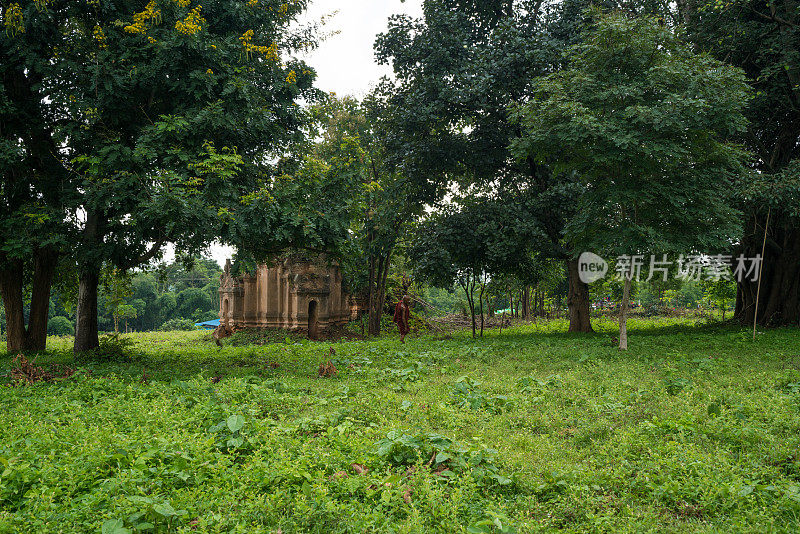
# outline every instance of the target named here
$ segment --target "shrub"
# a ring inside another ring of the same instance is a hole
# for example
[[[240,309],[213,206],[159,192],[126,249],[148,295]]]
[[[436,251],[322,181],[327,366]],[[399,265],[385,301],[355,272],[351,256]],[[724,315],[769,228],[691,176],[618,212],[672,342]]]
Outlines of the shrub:
[[[50,319],[47,324],[47,331],[48,335],[59,336],[69,336],[74,335],[74,327],[71,321],[67,317],[61,316],[57,316]]]
[[[191,320],[187,319],[179,318],[171,319],[163,323],[159,329],[161,331],[188,331],[195,330],[195,324]]]
[[[480,383],[466,376],[462,376],[456,382],[451,390],[451,403],[460,408],[467,408],[473,410],[485,410],[491,413],[500,413],[504,408],[508,407],[508,397],[503,395],[487,396],[486,393],[479,388]]]
[[[500,473],[493,459],[498,451],[488,448],[477,450],[465,447],[446,437],[433,433],[407,433],[400,430],[391,430],[386,437],[376,443],[376,454],[383,464],[394,467],[409,467],[421,462],[425,463],[438,478],[448,482],[456,473],[469,472],[479,485],[488,486],[498,485],[505,486],[512,484],[512,479]]]
[[[86,354],[86,358],[98,362],[124,362],[132,360],[132,352],[134,351],[135,343],[131,337],[127,337],[117,333],[112,333],[100,337],[99,342],[99,347]]]

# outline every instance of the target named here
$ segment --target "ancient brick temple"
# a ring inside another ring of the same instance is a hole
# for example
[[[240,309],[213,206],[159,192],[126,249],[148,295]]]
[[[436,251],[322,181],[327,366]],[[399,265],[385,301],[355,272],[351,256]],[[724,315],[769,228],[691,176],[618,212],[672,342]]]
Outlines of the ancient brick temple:
[[[237,277],[231,276],[229,259],[220,280],[220,324],[233,329],[246,328],[281,328],[308,332],[309,337],[315,337],[318,332],[336,325],[346,324],[357,311],[352,298],[342,290],[342,274],[337,264],[326,261],[324,257],[310,258],[295,255],[276,261],[272,266],[260,265],[254,273]]]

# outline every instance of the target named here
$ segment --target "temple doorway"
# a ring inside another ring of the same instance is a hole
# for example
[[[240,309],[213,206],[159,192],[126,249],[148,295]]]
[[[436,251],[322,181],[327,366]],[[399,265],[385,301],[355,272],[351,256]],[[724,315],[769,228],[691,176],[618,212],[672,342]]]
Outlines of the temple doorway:
[[[316,300],[310,300],[308,307],[308,338],[313,340],[317,339],[318,329],[318,304]]]

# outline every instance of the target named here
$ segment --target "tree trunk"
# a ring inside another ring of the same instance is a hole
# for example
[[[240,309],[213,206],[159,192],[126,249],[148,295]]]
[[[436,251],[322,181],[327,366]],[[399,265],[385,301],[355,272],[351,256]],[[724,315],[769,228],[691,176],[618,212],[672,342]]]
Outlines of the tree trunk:
[[[544,290],[540,290],[539,293],[539,315],[543,317],[546,317],[545,306],[545,294]]]
[[[774,217],[769,228],[761,275],[761,292],[758,308],[758,318],[755,317],[758,281],[752,281],[752,276],[748,276],[746,280],[737,281],[737,296],[734,318],[743,323],[752,325],[754,320],[763,326],[800,325],[800,228],[794,227],[786,218]],[[747,258],[753,258],[761,253],[761,247],[764,234],[765,214],[757,217],[752,217],[747,225],[748,233],[742,241],[742,247],[734,256],[734,262],[739,252]]]
[[[377,260],[375,254],[370,254],[369,259],[368,293],[368,325],[367,329],[370,336],[375,335],[373,324],[375,320],[375,311],[377,296],[377,292],[375,287],[376,269],[377,271],[376,262]]]
[[[98,327],[98,288],[100,275],[99,270],[88,267],[81,272],[79,279],[79,288],[76,312],[76,329],[74,347],[75,354],[93,350],[99,346]]]
[[[369,307],[368,332],[370,336],[376,336],[380,335],[381,327],[381,319],[385,302],[387,281],[392,252],[390,250],[386,255],[377,259],[373,258],[370,259]]]
[[[467,298],[467,302],[470,309],[471,322],[472,328],[472,337],[475,338],[476,336],[476,324],[474,298],[474,285],[469,276],[465,282],[461,284],[465,292]]]
[[[19,260],[14,260],[6,263],[4,267],[0,272],[0,290],[2,294],[6,317],[6,335],[7,349],[9,353],[24,350],[27,333],[25,327],[23,296],[23,262]]]
[[[57,252],[47,249],[41,249],[36,252],[34,260],[34,268],[30,312],[25,350],[34,351],[42,351],[46,349],[47,330],[52,284],[55,273],[58,256]]]
[[[58,254],[48,249],[39,249],[34,254],[34,268],[29,317],[27,329],[25,325],[24,308],[24,263],[20,260],[13,260],[7,263],[7,267],[0,271],[0,290],[3,296],[7,325],[7,351],[43,351],[46,347],[50,295]]]
[[[390,250],[384,258],[383,265],[383,270],[379,279],[378,298],[377,334],[380,334],[380,318],[383,314],[386,300],[386,288],[392,252]]]
[[[586,333],[593,332],[589,311],[589,298],[588,285],[580,280],[579,273],[578,258],[573,258],[566,261],[569,285],[569,290],[567,300],[570,322],[568,331]]]
[[[619,322],[619,350],[628,350],[627,321],[627,317],[630,298],[630,293],[632,282],[630,277],[625,276],[624,282],[623,295],[620,311]]]
[[[480,336],[482,339],[484,332],[484,315],[483,302],[483,298],[485,287],[485,283],[481,281],[481,288],[479,296],[480,310],[480,321],[481,319],[480,328]]]
[[[530,293],[529,286],[524,286],[521,297],[522,305],[522,310],[521,315],[524,320],[530,320]]]

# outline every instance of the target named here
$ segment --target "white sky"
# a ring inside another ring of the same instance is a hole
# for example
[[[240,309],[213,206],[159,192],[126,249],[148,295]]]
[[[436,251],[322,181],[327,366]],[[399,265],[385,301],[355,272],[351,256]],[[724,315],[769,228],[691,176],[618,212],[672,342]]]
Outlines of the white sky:
[[[327,92],[334,92],[340,96],[350,95],[361,98],[380,77],[392,74],[388,66],[380,66],[375,62],[373,48],[376,35],[386,30],[390,15],[403,13],[418,17],[422,15],[421,0],[317,0],[313,0],[308,10],[300,20],[301,25],[320,21],[322,17],[337,12],[335,16],[329,18],[322,30],[324,34],[339,33],[330,36],[315,50],[302,58],[317,71],[317,87]],[[232,248],[215,245],[209,249],[209,255],[222,265],[233,253]],[[169,249],[167,256],[171,260],[175,253]]]
[[[317,87],[325,91],[334,92],[341,96],[349,95],[363,97],[371,86],[382,76],[391,74],[391,69],[387,66],[380,66],[375,62],[373,47],[376,35],[386,30],[390,15],[403,13],[418,17],[422,15],[421,0],[316,0],[312,0],[309,8],[300,23],[318,22],[323,17],[337,12],[322,29],[324,34],[339,33],[329,37],[321,43],[320,47],[303,58],[317,70]]]

